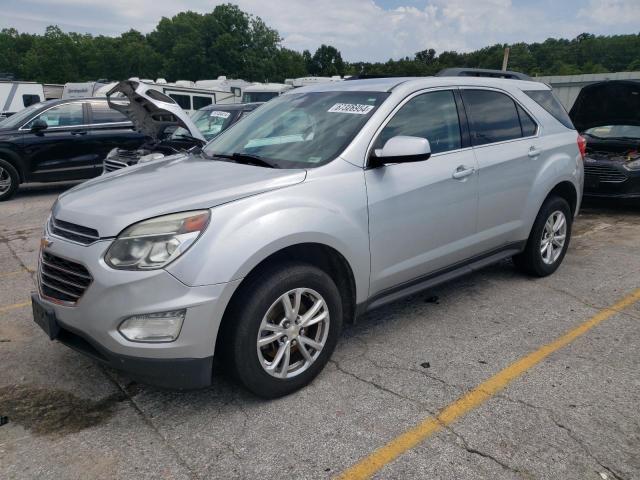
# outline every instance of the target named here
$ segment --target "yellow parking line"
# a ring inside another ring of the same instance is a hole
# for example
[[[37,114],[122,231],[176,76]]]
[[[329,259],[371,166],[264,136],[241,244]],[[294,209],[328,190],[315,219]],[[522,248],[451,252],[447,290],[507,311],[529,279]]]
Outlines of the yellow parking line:
[[[452,423],[465,414],[481,405],[514,380],[556,351],[567,345],[605,320],[636,303],[640,298],[640,288],[608,308],[602,310],[588,320],[571,330],[552,342],[516,361],[446,407],[436,416],[427,418],[414,427],[398,436],[391,441],[343,472],[336,478],[343,480],[365,479],[369,478],[385,466],[435,433]]]
[[[29,301],[30,302],[17,303],[5,306],[1,306],[0,309],[0,313],[1,313],[21,308],[28,306],[32,303]]]

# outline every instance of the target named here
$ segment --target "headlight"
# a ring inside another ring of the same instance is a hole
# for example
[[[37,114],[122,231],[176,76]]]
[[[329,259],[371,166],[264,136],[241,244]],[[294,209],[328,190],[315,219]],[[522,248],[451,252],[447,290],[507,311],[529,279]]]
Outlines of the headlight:
[[[162,268],[183,254],[197,239],[207,226],[209,222],[210,214],[208,210],[201,210],[167,215],[146,220],[126,228],[116,239],[105,254],[105,262],[114,269],[137,270],[146,270]]]
[[[110,159],[118,156],[119,149],[117,148],[113,148],[113,149],[109,151],[106,157],[108,159]]]
[[[153,153],[141,156],[138,161],[139,165],[141,163],[146,163],[151,161],[158,160],[164,158],[164,154],[157,152]]]
[[[625,164],[624,165],[625,168],[629,170],[640,170],[640,159],[637,159],[630,162],[628,162]]]

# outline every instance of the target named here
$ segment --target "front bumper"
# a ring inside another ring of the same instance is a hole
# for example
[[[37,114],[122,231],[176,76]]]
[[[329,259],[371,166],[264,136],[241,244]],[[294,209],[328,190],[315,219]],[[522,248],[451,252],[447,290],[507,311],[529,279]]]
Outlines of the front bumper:
[[[113,352],[105,348],[83,332],[74,329],[58,321],[52,311],[48,326],[44,325],[42,321],[38,321],[38,316],[34,311],[34,319],[49,336],[51,340],[55,340],[107,366],[125,372],[134,379],[146,383],[165,388],[182,390],[202,388],[211,385],[213,356],[201,358],[144,358],[119,354]],[[32,293],[32,305],[44,304],[38,293]]]
[[[164,270],[142,271],[125,271],[115,270],[106,265],[102,257],[112,241],[100,241],[88,246],[79,245],[53,236],[52,243],[44,249],[47,253],[84,265],[94,279],[75,305],[64,305],[39,293],[33,298],[53,314],[60,328],[57,340],[112,367],[122,370],[145,382],[172,388],[195,388],[209,385],[211,378],[211,367],[219,325],[230,297],[240,281],[196,287],[186,285]],[[158,343],[143,343],[129,341],[119,333],[118,327],[125,318],[133,315],[168,311],[186,308],[186,314],[179,337],[174,342]]]
[[[584,197],[629,199],[636,198],[640,198],[640,171],[630,171],[623,167],[622,163],[618,162],[595,160],[587,158],[585,162],[585,178]]]

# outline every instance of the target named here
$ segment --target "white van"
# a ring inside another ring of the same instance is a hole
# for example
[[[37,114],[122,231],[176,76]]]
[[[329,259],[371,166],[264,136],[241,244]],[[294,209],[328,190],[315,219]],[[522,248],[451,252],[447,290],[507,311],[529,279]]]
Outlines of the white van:
[[[7,81],[0,81],[0,118],[7,117],[31,105],[45,100],[43,85],[35,82]]]

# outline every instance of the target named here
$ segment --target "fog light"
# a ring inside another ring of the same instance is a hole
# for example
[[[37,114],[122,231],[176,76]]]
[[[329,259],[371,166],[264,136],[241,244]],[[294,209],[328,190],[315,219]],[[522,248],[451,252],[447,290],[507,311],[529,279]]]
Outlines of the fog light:
[[[186,309],[180,310],[132,316],[124,320],[118,328],[119,332],[128,340],[136,342],[171,342],[176,340],[180,332],[186,312]]]

